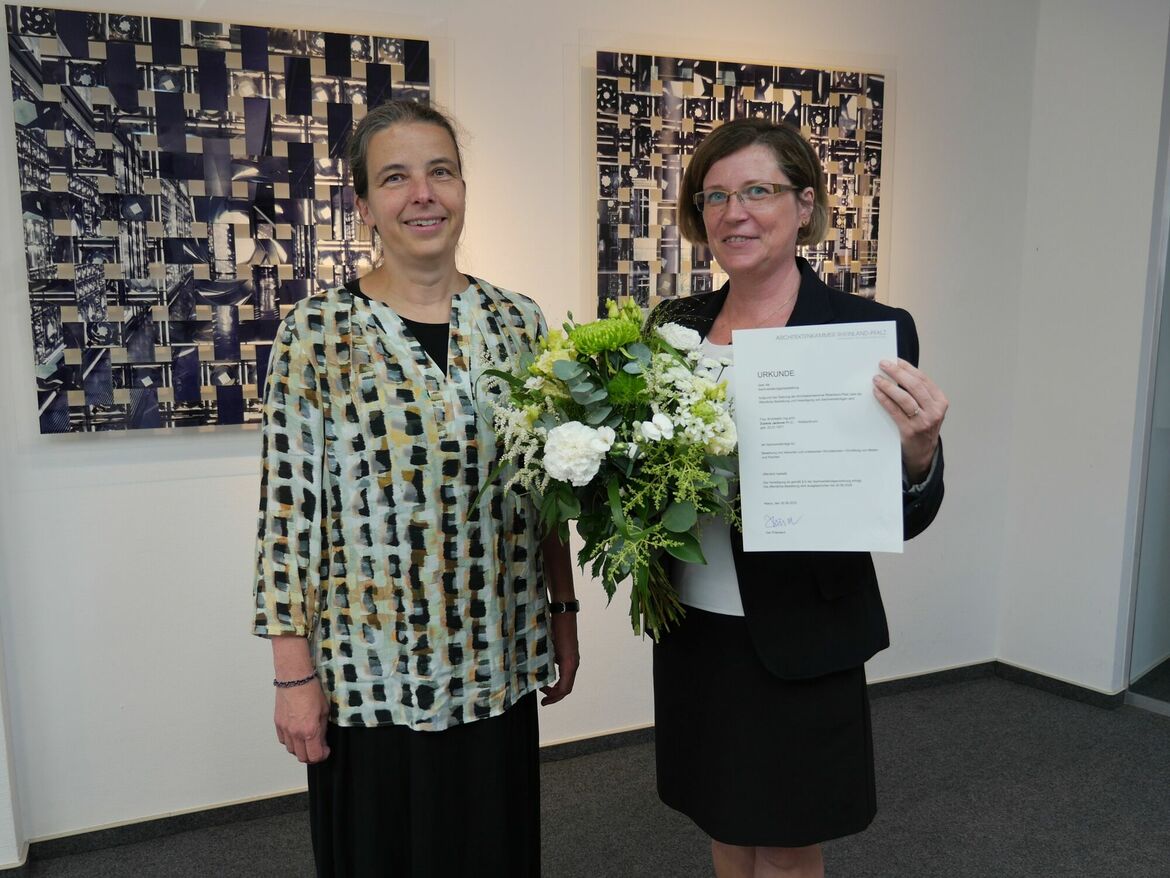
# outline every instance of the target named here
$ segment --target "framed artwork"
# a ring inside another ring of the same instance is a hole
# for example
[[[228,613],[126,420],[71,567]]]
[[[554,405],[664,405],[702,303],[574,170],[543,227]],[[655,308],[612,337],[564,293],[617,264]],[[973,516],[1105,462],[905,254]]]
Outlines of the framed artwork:
[[[356,213],[343,150],[353,123],[370,107],[393,97],[429,101],[429,46],[425,40],[7,5],[6,14],[41,433],[192,427],[258,423],[268,356],[279,321],[295,302],[321,289],[336,286],[371,266],[373,246]]]
[[[826,171],[831,215],[830,230],[824,243],[799,249],[832,287],[873,298],[877,287],[885,77],[880,73],[753,64],[599,50],[596,61],[596,121],[597,287],[599,315],[608,299],[631,296],[644,307],[662,299],[715,290],[727,279],[705,246],[692,244],[680,236],[677,221],[679,195],[684,169],[702,138],[726,121],[753,116],[792,125],[814,146]]]

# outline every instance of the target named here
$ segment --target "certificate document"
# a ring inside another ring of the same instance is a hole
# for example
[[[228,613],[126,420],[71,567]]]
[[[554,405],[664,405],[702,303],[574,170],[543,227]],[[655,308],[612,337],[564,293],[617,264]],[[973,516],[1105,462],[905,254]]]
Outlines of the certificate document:
[[[900,440],[897,426],[873,395],[873,379],[881,359],[897,359],[896,324],[892,321],[743,330],[733,332],[735,417],[739,440],[740,485],[744,548],[748,551],[902,551],[902,478]]]

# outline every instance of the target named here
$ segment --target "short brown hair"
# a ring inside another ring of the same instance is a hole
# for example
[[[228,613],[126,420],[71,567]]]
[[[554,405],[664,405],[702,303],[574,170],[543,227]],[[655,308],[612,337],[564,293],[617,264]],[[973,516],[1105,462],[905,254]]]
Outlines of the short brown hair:
[[[398,99],[384,102],[370,109],[353,130],[346,148],[354,189],[357,195],[363,199],[367,197],[369,180],[367,166],[369,143],[374,135],[398,123],[421,123],[437,125],[447,132],[454,143],[459,170],[462,171],[462,155],[455,124],[449,116],[434,107],[408,100]]]
[[[693,243],[708,244],[701,212],[694,203],[693,196],[702,190],[705,177],[713,164],[721,159],[750,146],[760,143],[772,149],[779,167],[792,183],[802,190],[811,187],[814,191],[813,209],[808,223],[798,231],[797,245],[819,244],[828,229],[829,213],[825,176],[816,153],[810,144],[791,126],[754,118],[741,118],[722,125],[706,136],[695,151],[683,177],[679,207],[679,224],[682,234]]]

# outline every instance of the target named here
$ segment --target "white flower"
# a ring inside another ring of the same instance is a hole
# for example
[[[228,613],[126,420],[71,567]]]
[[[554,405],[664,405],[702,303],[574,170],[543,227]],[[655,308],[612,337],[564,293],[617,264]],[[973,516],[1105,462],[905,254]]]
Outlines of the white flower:
[[[702,357],[697,363],[694,370],[694,374],[699,377],[710,379],[719,375],[722,368],[718,360],[706,357]]]
[[[545,385],[545,378],[542,376],[530,376],[525,382],[524,387],[528,390],[539,390]]]
[[[672,439],[674,434],[674,424],[668,416],[662,413],[657,413],[652,417],[652,422],[661,432],[664,439]]]
[[[705,446],[708,453],[716,455],[724,455],[732,453],[736,449],[737,439],[737,431],[734,421],[730,415],[722,412],[713,427],[713,434],[707,441]]]
[[[649,441],[658,441],[664,439],[668,440],[674,437],[674,424],[668,416],[662,413],[656,413],[650,421],[637,422],[635,426],[636,435],[640,438]]]
[[[604,427],[594,429],[576,421],[570,421],[549,431],[545,444],[543,465],[546,471],[554,478],[579,487],[588,484],[597,473],[602,459],[609,450],[617,436],[612,428]]]
[[[656,327],[655,332],[665,341],[681,353],[698,348],[701,342],[698,332],[675,323],[667,323]]]

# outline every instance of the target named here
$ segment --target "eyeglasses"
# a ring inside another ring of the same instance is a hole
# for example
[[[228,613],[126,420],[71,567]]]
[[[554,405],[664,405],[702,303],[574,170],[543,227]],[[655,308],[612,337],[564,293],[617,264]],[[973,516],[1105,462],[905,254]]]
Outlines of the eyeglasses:
[[[789,184],[773,183],[755,183],[733,191],[717,188],[700,191],[694,194],[693,201],[698,210],[702,212],[707,209],[715,211],[725,209],[729,204],[734,194],[745,207],[764,202],[777,195],[790,191],[797,192],[805,188]]]

